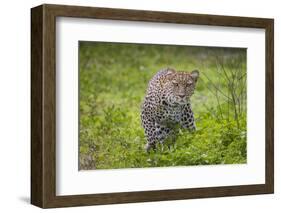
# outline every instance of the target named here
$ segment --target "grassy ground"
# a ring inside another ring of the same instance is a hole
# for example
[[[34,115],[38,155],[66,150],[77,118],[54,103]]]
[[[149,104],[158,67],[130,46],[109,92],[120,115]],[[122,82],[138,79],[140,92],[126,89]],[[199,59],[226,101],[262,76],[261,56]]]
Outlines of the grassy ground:
[[[246,51],[241,49],[232,49],[174,46],[146,45],[99,43],[80,42],[79,58],[80,86],[80,140],[79,144],[80,152],[80,169],[104,169],[194,165],[229,164],[246,163]],[[140,120],[140,106],[145,94],[147,83],[158,70],[166,67],[170,67],[180,70],[189,70],[197,69],[201,72],[195,93],[191,100],[198,130],[192,134],[181,130],[174,147],[169,150],[166,146],[164,149],[158,148],[156,152],[146,153],[143,148],[146,142]]]

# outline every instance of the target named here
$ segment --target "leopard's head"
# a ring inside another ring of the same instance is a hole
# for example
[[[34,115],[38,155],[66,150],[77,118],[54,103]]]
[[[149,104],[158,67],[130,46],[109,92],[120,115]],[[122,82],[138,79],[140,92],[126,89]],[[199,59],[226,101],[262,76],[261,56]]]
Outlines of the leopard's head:
[[[166,92],[166,98],[168,103],[172,105],[184,105],[188,103],[190,99],[194,92],[197,80],[198,80],[199,75],[199,71],[195,70],[191,72],[187,72],[181,71],[170,70],[167,75],[165,80],[165,84],[164,86],[166,89],[165,94]]]

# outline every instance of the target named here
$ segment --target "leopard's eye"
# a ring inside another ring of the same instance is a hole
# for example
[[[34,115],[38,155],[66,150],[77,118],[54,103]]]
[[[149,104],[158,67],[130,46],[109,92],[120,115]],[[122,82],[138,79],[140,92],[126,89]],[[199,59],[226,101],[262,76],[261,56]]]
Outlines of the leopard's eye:
[[[186,85],[187,83],[187,87],[188,86],[192,85],[194,83],[191,81],[187,81]]]
[[[174,81],[173,82],[172,81],[173,85],[177,87],[178,86],[178,82]]]

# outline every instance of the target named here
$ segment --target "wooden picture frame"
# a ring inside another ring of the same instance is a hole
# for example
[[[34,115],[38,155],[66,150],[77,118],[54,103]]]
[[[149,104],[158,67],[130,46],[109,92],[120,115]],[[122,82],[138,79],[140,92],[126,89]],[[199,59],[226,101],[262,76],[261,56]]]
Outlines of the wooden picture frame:
[[[211,15],[205,15],[163,12],[101,8],[45,4],[31,9],[31,203],[42,208],[107,204],[158,201],[197,198],[261,194],[273,193],[274,189],[274,23],[273,19],[240,17]],[[56,196],[56,81],[56,17],[88,18],[118,20],[185,24],[238,27],[257,28],[265,29],[266,41],[266,60],[266,122],[265,175],[265,184],[200,188],[160,190],[152,191],[140,191],[116,193],[110,193],[60,196]]]

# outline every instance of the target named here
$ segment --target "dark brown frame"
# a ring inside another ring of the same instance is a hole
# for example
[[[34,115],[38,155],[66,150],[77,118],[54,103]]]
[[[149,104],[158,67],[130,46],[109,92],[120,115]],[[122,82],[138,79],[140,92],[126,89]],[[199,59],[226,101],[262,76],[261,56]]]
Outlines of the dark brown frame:
[[[171,200],[225,196],[249,195],[256,194],[265,194],[274,192],[274,19],[208,15],[132,10],[55,5],[42,5],[31,9],[31,203],[37,206],[44,208],[74,206],[106,204],[140,202]],[[266,144],[266,165],[265,169],[266,173],[266,183],[255,185],[227,186],[189,189],[179,189],[148,191],[113,193],[82,195],[56,196],[56,102],[56,67],[55,69],[56,59],[55,55],[56,49],[56,43],[55,39],[56,31],[56,17],[70,17],[120,20],[171,23],[236,27],[259,28],[265,29],[266,35],[266,118],[266,136],[265,140]]]

